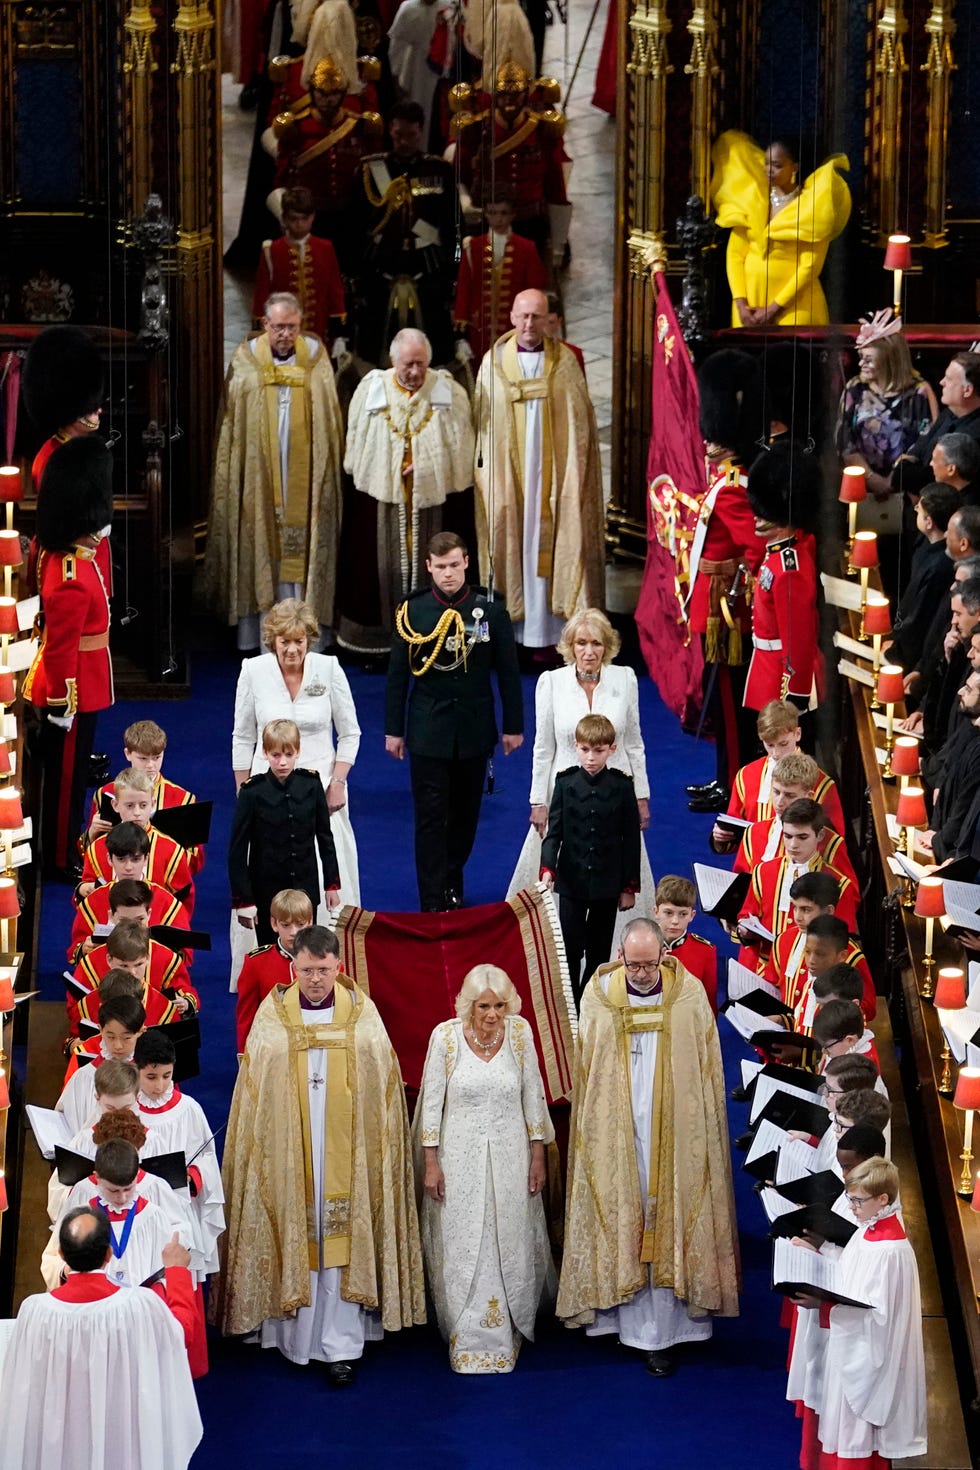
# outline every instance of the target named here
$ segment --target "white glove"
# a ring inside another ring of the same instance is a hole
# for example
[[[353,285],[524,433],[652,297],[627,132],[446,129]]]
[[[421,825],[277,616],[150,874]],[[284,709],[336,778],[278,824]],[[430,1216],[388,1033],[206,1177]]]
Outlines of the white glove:
[[[333,359],[337,361],[349,355],[347,339],[342,337],[337,337],[334,342],[331,354]]]
[[[468,363],[473,361],[474,355],[473,351],[468,341],[461,337],[456,343],[455,352],[455,360],[461,363]]]
[[[50,723],[65,731],[67,733],[72,729],[74,716],[70,715],[61,716],[48,712],[47,718]]]

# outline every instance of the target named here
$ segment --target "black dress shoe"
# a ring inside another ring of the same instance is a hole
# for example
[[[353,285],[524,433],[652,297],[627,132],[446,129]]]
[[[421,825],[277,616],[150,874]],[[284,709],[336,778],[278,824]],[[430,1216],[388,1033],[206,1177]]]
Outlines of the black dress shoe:
[[[463,897],[460,891],[451,887],[446,889],[445,900],[445,909],[448,911],[460,909],[464,907]]]
[[[89,784],[98,785],[107,783],[110,778],[109,761],[108,753],[96,752],[89,756]]]
[[[328,1382],[334,1387],[341,1388],[352,1386],[356,1379],[356,1365],[351,1362],[331,1362],[326,1365]]]
[[[718,785],[718,781],[715,779],[709,782],[698,784],[692,784],[685,786],[685,792],[688,797],[697,797],[713,791]]]
[[[723,812],[728,807],[729,795],[727,789],[715,783],[713,789],[701,796],[692,798],[688,803],[689,810],[693,812],[702,813]]]
[[[748,1095],[745,1089],[742,1085],[738,1085],[731,1089],[729,1095],[731,1099],[737,1102],[744,1102],[748,1100]]]
[[[653,1376],[660,1378],[671,1376],[676,1372],[676,1361],[674,1355],[671,1351],[651,1351],[646,1353],[645,1360],[646,1371]]]
[[[733,1146],[740,1151],[747,1151],[750,1147],[754,1138],[754,1130],[748,1130],[733,1140]]]

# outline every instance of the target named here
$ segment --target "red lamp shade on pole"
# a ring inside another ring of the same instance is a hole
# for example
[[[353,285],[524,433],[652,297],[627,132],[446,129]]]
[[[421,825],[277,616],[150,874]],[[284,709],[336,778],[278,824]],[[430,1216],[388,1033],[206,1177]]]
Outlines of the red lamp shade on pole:
[[[914,912],[921,917],[934,919],[944,915],[946,911],[943,888],[943,880],[935,877],[925,877],[920,881],[917,891]],[[908,791],[901,796],[909,795]]]
[[[13,671],[8,667],[0,665],[0,705],[11,705],[16,698],[16,688]]]
[[[21,799],[19,791],[14,787],[6,787],[0,790],[0,831],[15,831],[23,826],[23,816]],[[0,917],[10,917],[0,912]]]
[[[980,1068],[964,1066],[960,1068],[953,1100],[954,1106],[960,1109],[974,1111],[980,1108]]]
[[[950,1010],[964,1009],[966,1002],[964,970],[954,967],[943,967],[938,970],[934,998],[934,1003],[937,1008]]]
[[[912,737],[904,736],[896,739],[892,755],[892,769],[895,774],[906,778],[918,775],[920,769],[919,742]]]
[[[9,1108],[10,1104],[9,1088],[6,1073],[4,1069],[0,1066],[0,1112]]]
[[[23,559],[19,532],[12,530],[0,530],[0,566],[7,567],[15,567],[21,564]]]
[[[927,813],[923,789],[910,786],[900,792],[896,812],[896,821],[902,828],[925,826],[927,819]],[[942,880],[925,878],[919,884],[919,894],[927,883],[938,885],[940,901],[942,897]],[[916,912],[921,914],[925,911],[919,909],[917,899]],[[941,906],[936,912],[941,913],[945,911]]]
[[[884,263],[885,270],[907,270],[912,266],[911,245],[911,237],[905,234],[891,234],[888,239]]]
[[[878,677],[877,692],[879,700],[886,705],[900,703],[904,698],[904,672],[901,667],[893,665],[884,665],[880,671]]]
[[[884,636],[892,631],[890,604],[887,599],[870,594],[868,600],[864,617],[865,632],[870,635]],[[0,616],[2,616],[2,606],[0,606]]]
[[[867,570],[877,566],[879,562],[877,543],[877,534],[872,531],[860,531],[855,536],[851,559],[852,564],[855,568]]]
[[[12,767],[9,751],[6,739],[0,737],[0,775],[5,775],[10,774]]]
[[[858,503],[866,499],[867,494],[866,481],[867,472],[863,466],[848,466],[843,469],[839,497],[840,502],[848,505]]]
[[[2,465],[0,469],[0,503],[18,502],[23,498],[23,487],[21,469],[13,465]]]
[[[12,597],[0,597],[0,636],[16,637],[20,631],[18,623],[16,608],[16,600]]]

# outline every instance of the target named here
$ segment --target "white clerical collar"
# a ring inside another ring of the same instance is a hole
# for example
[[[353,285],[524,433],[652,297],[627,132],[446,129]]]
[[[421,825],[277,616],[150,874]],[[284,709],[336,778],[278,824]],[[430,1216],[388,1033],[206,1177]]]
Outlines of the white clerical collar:
[[[138,1093],[138,1103],[142,1109],[150,1111],[160,1110],[167,1106],[173,1098],[174,1090],[174,1085],[172,1082],[167,1091],[158,1098],[150,1098],[140,1089]]]
[[[511,233],[503,234],[494,231],[491,232],[492,252],[492,256],[494,263],[498,263],[503,257],[505,253],[507,245],[511,237]]]

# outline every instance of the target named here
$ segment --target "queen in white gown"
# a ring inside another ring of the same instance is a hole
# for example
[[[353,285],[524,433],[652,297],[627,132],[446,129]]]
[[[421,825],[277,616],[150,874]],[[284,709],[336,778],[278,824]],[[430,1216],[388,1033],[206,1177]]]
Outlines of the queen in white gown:
[[[261,741],[263,726],[275,719],[293,719],[300,731],[299,766],[318,772],[325,788],[341,879],[340,904],[360,904],[357,851],[349,814],[347,779],[358,752],[361,733],[348,681],[336,657],[309,651],[311,642],[319,638],[319,625],[310,607],[295,599],[286,599],[271,609],[262,622],[262,638],[269,652],[243,661],[236,694],[231,756],[237,786],[251,775],[268,768]],[[326,922],[324,910],[316,922]]]
[[[542,839],[547,827],[548,813],[557,773],[578,763],[575,748],[575,729],[580,719],[591,713],[606,715],[616,730],[616,749],[607,764],[633,777],[642,830],[649,825],[649,789],[643,740],[639,722],[637,678],[632,669],[611,664],[621,648],[619,636],[601,611],[590,608],[574,615],[564,627],[558,648],[567,666],[541,675],[535,689],[535,735],[532,762],[530,827],[507,891],[507,897],[538,882]],[[645,843],[641,842],[641,890],[634,910],[618,914],[611,954],[618,952],[623,926],[636,914],[653,915],[654,881]]]
[[[513,1370],[522,1339],[533,1340],[535,1319],[544,1294],[554,1294],[555,1281],[542,1196],[546,1179],[545,1146],[554,1139],[530,1025],[517,1014],[521,1000],[503,970],[482,964],[468,973],[456,1002],[457,1018],[440,1024],[431,1034],[413,1128],[419,1187],[423,1190],[420,1222],[427,1277],[441,1333],[449,1346],[450,1364],[459,1374],[502,1373]]]

